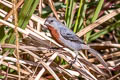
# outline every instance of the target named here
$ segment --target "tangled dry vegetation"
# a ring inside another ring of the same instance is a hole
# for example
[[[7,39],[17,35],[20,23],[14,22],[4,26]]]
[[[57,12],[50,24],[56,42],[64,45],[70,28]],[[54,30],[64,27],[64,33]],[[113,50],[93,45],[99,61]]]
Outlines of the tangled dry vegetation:
[[[119,50],[120,46],[119,41],[120,31],[120,14],[119,16],[120,10],[119,6],[120,0],[116,1],[112,0],[108,1],[104,0],[79,0],[81,1],[73,0],[36,0],[17,0],[19,1],[14,0],[10,1],[11,0],[0,0],[0,56],[0,78],[6,80],[53,80],[81,80],[108,80],[119,80],[120,73],[120,61],[119,56],[120,58],[120,52]],[[54,16],[62,22],[66,24],[70,28],[80,37],[84,35],[84,41],[90,46],[96,50],[100,52],[103,58],[109,65],[109,69],[112,73],[110,75],[107,69],[102,65],[100,63],[96,58],[86,51],[80,51],[79,57],[75,63],[71,65],[71,61],[73,61],[76,54],[71,50],[67,48],[57,48],[62,46],[57,43],[52,39],[50,34],[44,27],[44,23],[45,19],[49,16]],[[85,1],[88,1],[87,6]],[[94,1],[97,3],[92,3]],[[94,4],[98,3],[97,5]],[[91,5],[93,4],[96,6]]]

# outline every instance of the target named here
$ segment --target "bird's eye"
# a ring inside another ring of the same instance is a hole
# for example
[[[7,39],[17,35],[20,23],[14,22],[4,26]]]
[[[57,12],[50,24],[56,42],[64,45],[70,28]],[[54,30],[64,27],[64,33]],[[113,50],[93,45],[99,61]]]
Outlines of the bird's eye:
[[[52,23],[54,21],[52,20],[49,22]]]

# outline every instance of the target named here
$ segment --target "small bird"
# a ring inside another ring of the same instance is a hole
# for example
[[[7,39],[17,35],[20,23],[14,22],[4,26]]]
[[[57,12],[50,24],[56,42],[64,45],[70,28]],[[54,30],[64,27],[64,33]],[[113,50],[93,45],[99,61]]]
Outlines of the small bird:
[[[63,46],[71,49],[75,51],[84,50],[88,50],[88,52],[92,53],[92,55],[96,57],[103,65],[103,66],[107,68],[107,70],[109,70],[108,67],[107,63],[106,63],[99,53],[95,50],[91,48],[82,41],[73,31],[68,28],[58,20],[56,18],[52,17],[48,17],[45,21],[44,25],[46,25],[52,36],[54,40]]]

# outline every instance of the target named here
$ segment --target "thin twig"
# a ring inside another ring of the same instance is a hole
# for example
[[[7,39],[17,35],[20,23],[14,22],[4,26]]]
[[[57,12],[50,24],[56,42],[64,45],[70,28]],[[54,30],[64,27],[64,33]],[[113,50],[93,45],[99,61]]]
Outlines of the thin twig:
[[[13,65],[6,63],[8,62],[3,61],[2,64],[6,66],[8,66],[13,69],[16,70],[17,70],[17,67]],[[25,74],[29,75],[30,73],[22,69],[20,69],[20,72]]]
[[[22,80],[21,79],[20,75],[21,77],[20,70],[19,56],[19,36],[17,28],[18,26],[18,16],[17,18],[18,15],[16,5],[17,1],[15,0],[11,1],[13,2],[13,14],[15,27],[14,29],[16,36],[15,34],[16,38],[16,47],[15,51],[17,59],[17,63],[16,63],[18,68],[18,72],[19,78],[18,80]]]
[[[119,8],[115,10],[112,10],[114,11],[102,17],[97,20],[92,24],[91,24],[77,33],[77,34],[80,38],[82,36],[91,30],[95,28],[106,21],[120,13],[120,8]]]
[[[57,57],[58,53],[54,53],[49,59],[47,63],[45,64],[50,65],[53,61],[56,57]],[[35,80],[39,80],[41,76],[42,76],[45,71],[45,68],[42,68],[36,77]]]
[[[0,66],[1,64],[7,55],[9,55],[9,51],[8,51],[4,53],[2,58],[0,60]]]
[[[15,9],[17,10],[21,5],[24,1],[25,0],[21,0],[16,4]],[[13,8],[6,16],[4,19],[5,20],[7,20],[13,13]],[[0,25],[2,25],[1,22]],[[3,2],[5,1],[0,1]],[[10,6],[12,9],[11,5]],[[8,3],[8,5],[9,5],[9,4]]]

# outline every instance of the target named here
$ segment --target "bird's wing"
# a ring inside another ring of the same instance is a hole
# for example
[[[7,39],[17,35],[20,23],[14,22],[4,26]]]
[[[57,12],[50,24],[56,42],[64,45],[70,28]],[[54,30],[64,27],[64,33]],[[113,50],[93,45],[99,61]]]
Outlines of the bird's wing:
[[[85,43],[80,39],[79,38],[79,37],[74,34],[76,33],[74,33],[70,30],[66,28],[63,28],[63,26],[60,30],[60,32],[61,36],[67,40],[74,41],[72,42],[76,42]]]

